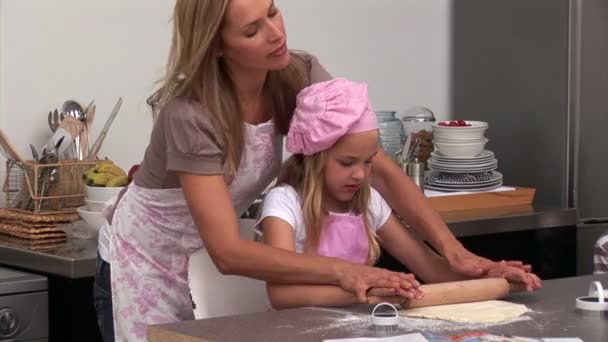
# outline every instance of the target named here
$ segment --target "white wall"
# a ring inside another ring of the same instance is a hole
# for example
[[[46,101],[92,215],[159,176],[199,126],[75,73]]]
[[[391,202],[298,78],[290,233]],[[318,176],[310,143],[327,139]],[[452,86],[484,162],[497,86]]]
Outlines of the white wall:
[[[450,69],[449,71],[451,1],[446,0],[277,0],[284,13],[290,47],[308,50],[318,56],[322,63],[333,75],[368,82],[374,108],[404,110],[415,105],[426,105],[443,118],[449,107]]]
[[[170,41],[170,19],[173,0],[0,0],[0,124],[24,155],[30,156],[28,144],[43,145],[50,135],[47,123],[47,111],[60,107],[65,100],[72,98],[85,103],[95,98],[97,105],[97,117],[93,129],[93,138],[98,133],[118,97],[123,96],[123,106],[110,131],[100,155],[109,157],[124,167],[140,161],[149,137],[152,121],[145,100],[152,90],[156,79],[161,75]],[[449,106],[449,54],[450,0],[276,0],[285,15],[290,48],[304,49],[315,54],[332,74],[368,82],[374,107],[378,109],[393,109],[402,110],[414,105],[426,105],[443,119]]]
[[[51,135],[47,121],[48,111],[60,107],[65,100],[73,98],[85,104],[94,98],[97,105],[96,119],[93,126],[93,140],[103,126],[118,97],[123,96],[123,105],[103,145],[100,156],[107,156],[125,167],[140,160],[147,142],[152,122],[145,100],[152,90],[156,79],[161,75],[170,41],[169,23],[172,1],[122,0],[87,1],[77,0],[1,0],[0,5],[0,47],[0,72],[1,87],[0,100],[1,126],[26,156],[30,157],[29,142],[41,147]]]

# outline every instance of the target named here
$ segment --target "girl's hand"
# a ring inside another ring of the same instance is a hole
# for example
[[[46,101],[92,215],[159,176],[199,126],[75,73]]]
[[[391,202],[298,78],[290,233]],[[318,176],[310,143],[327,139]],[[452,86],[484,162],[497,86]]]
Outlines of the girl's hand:
[[[338,275],[340,280],[339,285],[345,290],[355,294],[360,303],[368,303],[367,292],[370,288],[389,289],[393,289],[394,293],[389,294],[405,298],[414,298],[422,295],[419,289],[420,284],[412,274],[407,274],[398,272],[394,272],[384,269],[362,265],[352,264],[348,263],[341,270]]]
[[[500,262],[496,262],[489,270],[487,274],[488,277],[502,277],[513,283],[518,283],[525,286],[526,290],[530,292],[541,288],[541,279],[536,275],[530,272],[531,268],[530,265],[517,264],[513,267],[513,262],[502,261]]]

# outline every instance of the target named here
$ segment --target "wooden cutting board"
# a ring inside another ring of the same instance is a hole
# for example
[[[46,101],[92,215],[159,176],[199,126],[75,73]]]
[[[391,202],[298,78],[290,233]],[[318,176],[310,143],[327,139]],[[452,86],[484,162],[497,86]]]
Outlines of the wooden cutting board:
[[[487,208],[503,207],[524,205],[528,205],[532,203],[534,198],[535,192],[535,188],[515,187],[515,190],[510,191],[492,192],[483,192],[458,195],[432,197],[426,198],[429,203],[436,211],[441,212],[460,210]]]

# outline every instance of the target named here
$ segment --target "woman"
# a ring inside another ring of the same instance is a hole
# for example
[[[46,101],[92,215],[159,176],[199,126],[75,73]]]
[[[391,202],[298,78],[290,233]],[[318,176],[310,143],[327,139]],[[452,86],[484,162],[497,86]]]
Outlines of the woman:
[[[192,319],[192,311],[187,284],[187,256],[204,245],[220,271],[226,274],[236,274],[278,283],[319,284],[333,283],[356,295],[359,301],[365,302],[367,289],[374,288],[376,294],[411,296],[410,290],[419,285],[411,276],[331,258],[302,255],[239,239],[238,217],[277,174],[281,160],[280,135],[287,132],[297,93],[308,84],[329,79],[330,75],[311,56],[289,52],[281,13],[271,0],[176,0],[174,16],[174,31],[167,71],[160,88],[151,99],[153,109],[158,115],[144,159],[132,183],[117,202],[109,225],[100,235],[100,261],[96,283],[96,301],[106,340],[112,340],[107,308],[113,303],[114,335],[117,341],[144,341],[147,325]],[[449,261],[455,270],[471,274],[482,274],[487,261],[468,253],[450,233],[439,217],[426,203],[413,184],[387,156],[380,153],[374,160],[374,185],[402,217],[406,217]],[[109,275],[111,279],[112,303],[107,299]],[[104,248],[104,239],[109,233],[109,239]]]

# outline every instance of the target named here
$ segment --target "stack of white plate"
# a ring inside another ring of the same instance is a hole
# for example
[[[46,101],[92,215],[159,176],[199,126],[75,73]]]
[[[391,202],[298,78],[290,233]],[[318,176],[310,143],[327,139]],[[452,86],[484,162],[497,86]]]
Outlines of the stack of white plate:
[[[502,186],[503,175],[496,171],[498,164],[493,152],[488,150],[483,150],[479,155],[472,157],[450,157],[442,155],[434,150],[431,154],[431,157],[428,162],[431,173],[426,177],[425,187],[432,190],[445,191],[483,191],[493,189]]]
[[[475,121],[467,121],[457,120],[460,122],[444,122],[433,125],[433,132],[435,149],[427,163],[432,173],[426,176],[425,187],[429,189],[441,191],[484,191],[493,189],[501,186],[503,181],[503,175],[497,171],[498,162],[492,151],[483,150],[488,140],[485,136],[485,132],[488,127],[487,122]]]

